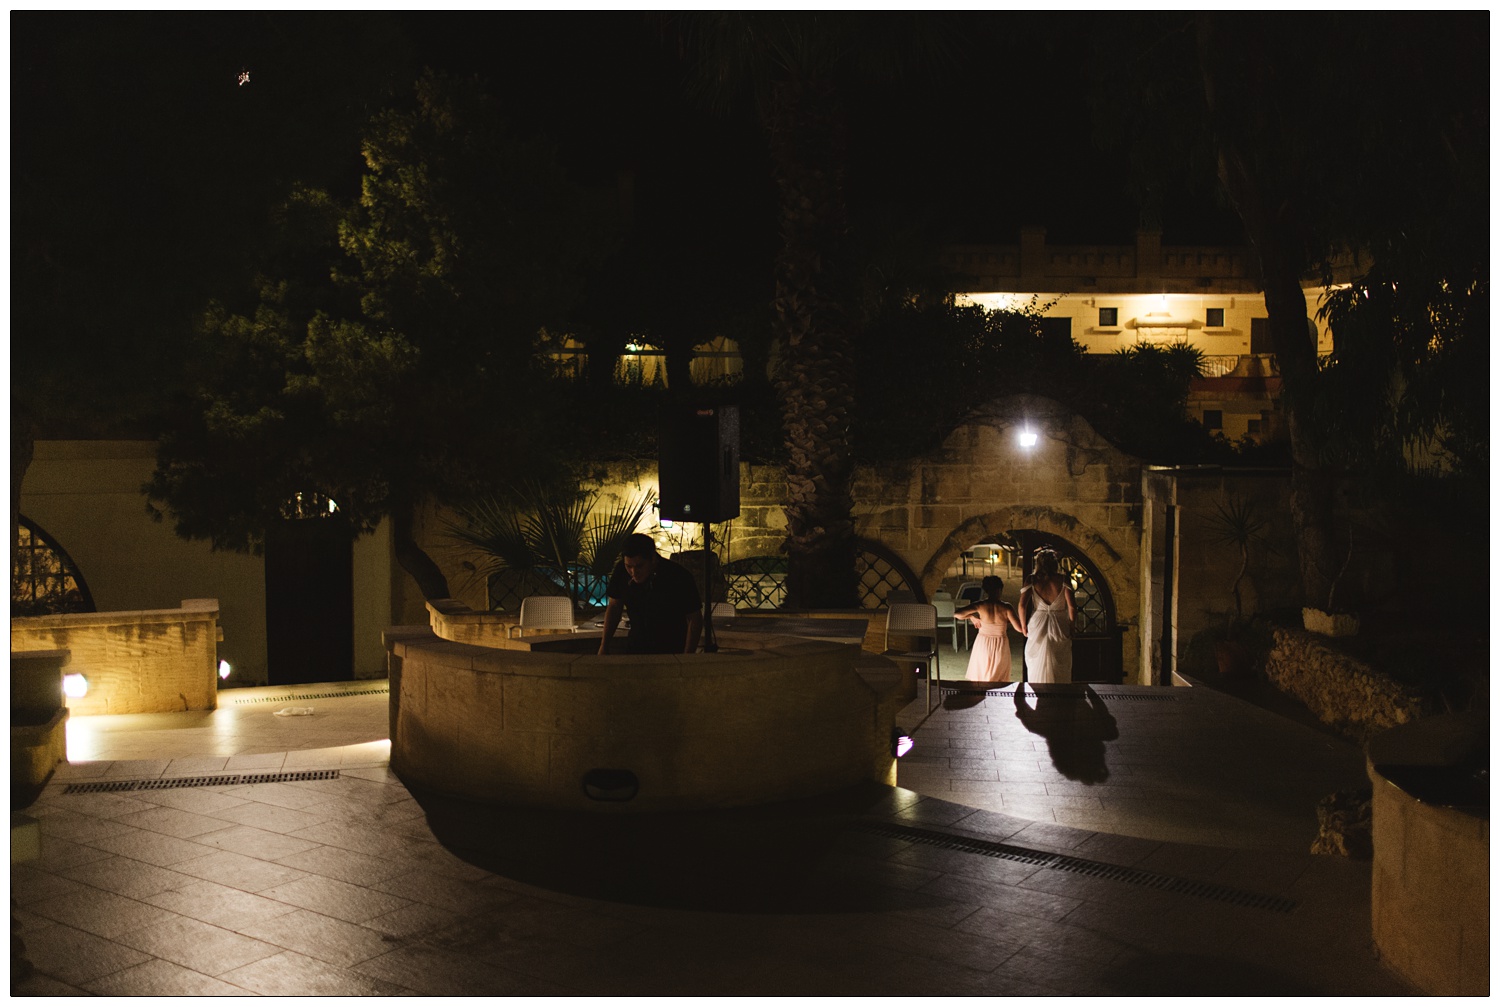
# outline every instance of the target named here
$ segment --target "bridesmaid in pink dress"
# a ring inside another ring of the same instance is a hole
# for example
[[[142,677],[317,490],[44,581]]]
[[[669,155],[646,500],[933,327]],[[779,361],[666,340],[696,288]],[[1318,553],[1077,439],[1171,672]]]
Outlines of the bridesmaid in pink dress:
[[[996,576],[987,576],[980,583],[987,598],[954,613],[955,619],[964,619],[976,626],[978,631],[970,656],[965,680],[986,683],[1004,683],[1010,681],[1011,667],[1011,655],[1008,633],[1010,628],[1023,633],[1023,628],[1015,608],[1001,599],[1003,580]]]

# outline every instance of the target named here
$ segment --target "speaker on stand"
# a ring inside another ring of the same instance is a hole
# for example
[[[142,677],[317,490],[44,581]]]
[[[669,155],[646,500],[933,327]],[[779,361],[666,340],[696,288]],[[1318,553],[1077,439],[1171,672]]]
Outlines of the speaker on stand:
[[[729,520],[739,515],[739,463],[740,439],[738,405],[684,405],[664,408],[661,419],[659,442],[659,512],[661,519],[700,523],[703,527],[704,553],[704,652],[713,653],[718,650],[712,626],[711,564],[712,560],[711,523]]]

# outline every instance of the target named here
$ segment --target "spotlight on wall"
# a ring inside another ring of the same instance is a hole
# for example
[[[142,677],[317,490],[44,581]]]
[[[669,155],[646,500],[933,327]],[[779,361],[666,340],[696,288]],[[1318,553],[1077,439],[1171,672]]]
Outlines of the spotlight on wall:
[[[907,754],[912,750],[914,743],[912,738],[898,727],[893,727],[891,745],[893,757],[900,758]]]
[[[232,667],[227,660],[220,660],[218,667],[218,676],[220,680],[226,680],[232,672]]]
[[[1039,439],[1037,433],[1028,427],[1022,429],[1017,436],[1018,443],[1021,447],[1029,449],[1035,447]]]
[[[82,698],[87,694],[89,686],[85,676],[77,673],[63,675],[62,685],[65,696],[72,698]]]

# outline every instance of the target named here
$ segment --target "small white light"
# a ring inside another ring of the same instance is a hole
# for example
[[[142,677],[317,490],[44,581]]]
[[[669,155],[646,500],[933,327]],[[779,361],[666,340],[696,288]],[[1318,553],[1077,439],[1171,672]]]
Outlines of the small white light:
[[[1033,448],[1038,442],[1038,435],[1032,430],[1027,428],[1020,431],[1018,435],[1018,443],[1025,448]]]
[[[75,673],[64,675],[62,682],[64,694],[70,698],[82,698],[88,693],[88,681],[82,674]]]
[[[336,513],[338,508],[336,502],[331,499],[328,502],[328,512],[331,514]]]
[[[662,519],[659,523],[661,528],[666,529],[671,529],[675,527],[674,522],[668,519]]]
[[[914,743],[910,735],[904,732],[898,727],[892,727],[892,753],[896,758],[900,758],[912,750]]]
[[[226,680],[230,675],[232,671],[232,667],[227,660],[220,660],[218,667],[218,675],[221,680]]]

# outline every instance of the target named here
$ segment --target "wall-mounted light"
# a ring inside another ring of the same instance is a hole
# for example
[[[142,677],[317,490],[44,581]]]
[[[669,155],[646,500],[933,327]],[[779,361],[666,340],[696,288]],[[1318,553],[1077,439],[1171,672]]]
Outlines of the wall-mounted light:
[[[893,727],[891,745],[892,754],[896,758],[901,758],[912,750],[914,743],[910,735],[903,731],[898,727]]]
[[[62,685],[65,696],[72,698],[81,698],[87,695],[89,685],[84,675],[76,673],[63,675]]]
[[[221,659],[218,664],[218,676],[220,680],[226,680],[232,672],[232,667],[228,661]]]
[[[1039,439],[1037,433],[1029,427],[1025,427],[1018,433],[1017,438],[1018,444],[1022,447],[1028,449],[1035,447]]]

